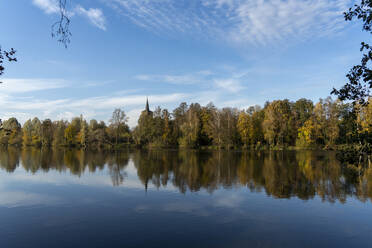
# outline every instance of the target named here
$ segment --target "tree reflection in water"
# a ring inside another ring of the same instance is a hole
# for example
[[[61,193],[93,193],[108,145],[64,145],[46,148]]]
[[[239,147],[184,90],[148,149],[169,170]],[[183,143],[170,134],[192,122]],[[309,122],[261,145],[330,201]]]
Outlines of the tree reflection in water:
[[[0,150],[0,167],[11,174],[21,165],[25,171],[33,174],[39,171],[47,172],[51,170],[62,172],[68,172],[79,177],[86,172],[93,173],[107,169],[114,186],[125,185],[126,169],[129,163],[133,163],[137,171],[138,178],[147,190],[149,182],[158,188],[166,187],[168,183],[178,188],[180,192],[205,190],[211,193],[218,188],[248,187],[252,191],[265,191],[267,195],[278,198],[289,198],[294,196],[304,200],[319,196],[322,200],[332,202],[338,201],[345,202],[348,197],[355,197],[361,201],[365,201],[372,198],[372,168],[356,169],[352,167],[341,166],[333,152],[300,151],[274,152],[243,152],[223,151],[205,152],[201,151],[183,150],[176,151],[172,150],[142,150],[109,152],[105,151],[63,150],[31,149],[23,149],[9,148]]]

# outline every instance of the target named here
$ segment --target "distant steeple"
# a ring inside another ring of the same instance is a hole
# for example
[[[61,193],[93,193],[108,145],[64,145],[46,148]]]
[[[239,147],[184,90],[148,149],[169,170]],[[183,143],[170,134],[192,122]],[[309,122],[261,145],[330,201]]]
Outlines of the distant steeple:
[[[146,109],[145,110],[149,113],[150,112],[148,100],[148,96],[146,99]]]
[[[144,111],[142,111],[142,114],[149,115],[147,116],[152,116],[153,114],[152,110],[151,112],[149,106],[148,98],[146,98],[146,106]]]

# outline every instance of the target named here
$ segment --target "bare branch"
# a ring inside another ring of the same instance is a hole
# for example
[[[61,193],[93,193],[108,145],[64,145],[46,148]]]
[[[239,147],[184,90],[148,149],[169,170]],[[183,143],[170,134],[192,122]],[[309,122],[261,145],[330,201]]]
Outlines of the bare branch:
[[[70,42],[70,38],[72,35],[69,29],[70,21],[66,7],[66,4],[67,0],[59,0],[59,10],[60,16],[59,20],[52,25],[51,30],[52,28],[51,33],[52,37],[57,37],[58,41],[62,43],[65,47],[66,49]]]

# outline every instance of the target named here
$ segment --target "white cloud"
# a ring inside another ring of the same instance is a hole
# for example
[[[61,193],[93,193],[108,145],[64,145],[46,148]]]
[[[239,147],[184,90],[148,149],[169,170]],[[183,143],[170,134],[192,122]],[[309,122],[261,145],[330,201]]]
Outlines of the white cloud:
[[[87,119],[96,118],[107,121],[109,118],[112,111],[116,108],[123,108],[130,118],[129,123],[130,127],[135,127],[140,113],[145,108],[146,95],[124,95],[120,96],[112,95],[105,96],[74,99],[69,98],[48,100],[44,99],[37,99],[33,97],[25,97],[21,98],[14,95],[1,94],[0,97],[0,105],[3,106],[0,110],[0,119],[7,119],[11,117],[16,117],[22,124],[27,120],[36,116],[42,119],[49,118],[55,120],[63,119],[68,120],[81,114]],[[177,102],[189,96],[187,94],[179,93],[172,93],[168,94],[151,95],[149,98],[150,103],[153,108],[158,105],[162,105]]]
[[[32,3],[41,9],[47,14],[49,14],[58,13],[59,9],[57,0],[33,0]]]
[[[3,82],[4,83],[0,84],[0,89],[1,93],[5,93],[9,94],[16,93],[21,93],[37,91],[66,87],[67,83],[66,81],[59,79],[43,79],[12,78],[8,78],[2,79]]]
[[[143,0],[110,0],[106,2],[113,8],[135,24],[139,26],[158,33],[181,33],[198,34],[198,37],[205,35],[219,39],[226,39],[236,42],[247,42],[255,44],[266,44],[288,39],[302,39],[312,37],[316,37],[333,34],[342,29],[344,22],[342,13],[350,6],[352,0],[231,0],[159,0],[155,1]]]
[[[95,26],[102,30],[106,30],[106,21],[104,16],[102,10],[101,10],[97,8],[92,8],[86,9],[79,5],[78,5],[75,10],[76,10],[76,13],[85,17]]]
[[[58,114],[57,113],[56,119],[59,120],[70,120],[75,117],[78,115],[76,115],[72,112],[68,111],[63,111],[65,112],[62,112]],[[48,115],[52,113],[50,112],[47,113]]]
[[[141,113],[144,109],[143,106],[142,108],[138,108],[132,109],[126,113],[129,118],[128,123],[129,126],[131,127],[135,127],[137,124],[138,119]]]
[[[215,80],[215,82],[216,86],[224,90],[234,93],[236,93],[245,88],[243,87],[238,79],[230,78],[228,79],[221,79]]]
[[[106,3],[133,23],[152,32],[173,35],[187,34],[199,37],[205,37],[219,40],[223,39],[238,43],[263,44],[269,44],[284,40],[300,40],[312,37],[319,37],[336,33],[342,30],[345,22],[342,13],[352,4],[352,0],[200,0],[107,0]],[[106,21],[102,10],[98,8],[85,8],[77,4],[69,13],[72,15],[76,14],[85,17],[95,26],[106,31]],[[32,3],[48,14],[58,13],[58,0],[33,0]]]
[[[248,74],[245,72],[224,72],[225,77],[221,77],[221,73],[218,74],[208,70],[204,70],[193,73],[174,75],[164,74],[166,75],[139,75],[135,76],[135,79],[145,81],[149,81],[157,83],[167,83],[179,85],[196,85],[204,87],[220,89],[233,93],[236,93],[245,88],[241,83],[241,79],[245,77]],[[226,74],[228,74],[230,78],[226,78]]]
[[[174,75],[168,74],[161,75],[159,74],[148,74],[136,75],[134,78],[138,80],[145,81],[151,81],[161,83],[167,83],[180,85],[184,85],[199,84],[204,83],[215,74],[212,71],[208,70],[202,70],[193,73],[183,74]]]
[[[146,95],[129,93],[119,96],[115,94],[98,97],[47,99],[46,95],[44,98],[24,97],[18,97],[17,94],[13,95],[6,95],[0,96],[0,105],[5,107],[0,108],[0,119],[4,120],[14,116],[22,123],[31,118],[36,116],[42,119],[49,118],[53,120],[61,120],[59,119],[69,120],[82,114],[87,120],[94,118],[100,120],[108,121],[114,108],[122,108],[127,114],[129,118],[129,127],[136,127],[140,113],[145,107]],[[182,93],[154,94],[149,96],[150,108],[155,110],[155,107],[160,106],[171,111],[182,102],[197,102],[204,105],[210,102],[221,102],[220,99],[225,95],[226,90],[214,89],[216,90],[206,90],[191,94]]]
[[[166,83],[184,85],[195,84],[202,83],[204,80],[205,75],[200,75],[196,74],[192,75],[193,74],[186,74],[182,75],[138,75],[134,78],[143,81],[151,81],[161,83]]]
[[[198,1],[160,0],[153,1],[145,0],[110,0],[106,2],[117,11],[134,23],[139,26],[155,32],[165,32],[170,33],[167,31],[186,33],[195,31],[199,31],[200,33],[208,31],[210,28],[208,24],[215,22],[212,17]]]
[[[7,119],[14,116],[22,123],[28,119],[36,116],[42,119],[49,118],[53,120],[63,119],[68,120],[81,114],[88,120],[93,119],[108,121],[114,108],[121,108],[128,114],[130,127],[136,126],[139,115],[145,106],[146,96],[148,95],[151,109],[160,106],[171,111],[182,102],[190,103],[195,102],[205,105],[212,101],[217,107],[236,107],[241,109],[254,104],[263,104],[267,100],[276,99],[280,96],[294,100],[311,94],[317,98],[322,95],[318,93],[329,92],[329,78],[324,77],[316,78],[299,78],[302,83],[298,84],[298,78],[289,82],[290,88],[279,92],[276,85],[280,83],[280,79],[287,74],[293,74],[292,71],[279,70],[267,69],[266,63],[264,67],[252,67],[242,70],[232,67],[228,67],[220,69],[199,71],[173,75],[168,73],[155,75],[147,74],[134,77],[138,80],[134,82],[136,89],[128,87],[123,91],[123,85],[117,85],[120,87],[110,93],[101,93],[97,96],[97,90],[91,91],[85,87],[97,87],[95,83],[89,82],[81,82],[77,84],[70,80],[50,79],[4,79],[4,84],[0,84],[0,119]],[[156,89],[159,93],[157,87],[159,82],[167,82],[173,84],[163,88],[166,92],[155,94],[148,94]],[[141,80],[149,81],[152,86],[148,88],[141,84]],[[270,78],[264,82],[259,78],[270,73]],[[81,94],[68,94],[77,90],[81,90]],[[313,83],[319,81],[319,86]]]
[[[307,0],[303,1],[293,0],[278,0],[264,1],[261,0],[257,1],[246,1],[236,6],[236,16],[240,22],[233,28],[232,33],[233,39],[240,41],[248,41],[262,43],[267,43],[273,41],[279,41],[290,37],[297,39],[303,37],[308,37],[313,34],[321,36],[337,32],[343,26],[344,22],[342,12],[347,9],[349,1],[341,0]]]
[[[68,10],[68,14],[70,17],[76,15],[74,14],[79,15],[84,17],[88,19],[89,20],[91,24],[102,30],[106,30],[106,22],[105,17],[101,9],[97,8],[91,8],[87,9],[83,7],[80,5],[76,5],[76,7],[71,10]],[[56,0],[32,0],[33,4],[41,9],[47,14],[55,14],[59,13],[59,8],[58,1]]]
[[[4,120],[14,116],[22,123],[29,119],[36,117],[43,119],[49,118],[53,120],[61,120],[59,119],[69,120],[82,114],[85,119],[89,120],[93,118],[100,120],[108,121],[114,108],[121,108],[126,112],[129,119],[128,123],[131,128],[136,126],[141,112],[145,107],[146,95],[134,95],[130,94],[118,96],[115,94],[96,97],[88,97],[53,99],[46,99],[47,95],[43,98],[25,97],[21,98],[13,95],[0,97],[0,105],[3,106],[0,110],[0,119]],[[217,107],[226,107],[226,88],[229,87],[229,92],[235,94],[236,85],[226,84],[220,86],[214,89],[202,90],[188,94],[182,93],[175,93],[151,95],[149,97],[150,107],[153,111],[158,105],[162,108],[167,108],[170,112],[182,102],[190,103],[195,102],[205,105],[211,102],[215,103]],[[232,102],[232,107],[239,107],[248,105],[246,101],[240,102]],[[237,96],[236,99],[242,99]]]
[[[111,108],[113,109],[119,107],[144,105],[147,95],[127,95],[129,96],[114,97],[110,96],[96,97],[88,98],[80,100],[72,100],[68,103],[62,105],[65,108],[74,108],[81,109],[88,108],[93,106],[97,109],[104,109]],[[174,93],[172,94],[167,94],[153,95],[148,99],[154,104],[158,104],[172,102],[184,97],[188,95],[180,93]]]

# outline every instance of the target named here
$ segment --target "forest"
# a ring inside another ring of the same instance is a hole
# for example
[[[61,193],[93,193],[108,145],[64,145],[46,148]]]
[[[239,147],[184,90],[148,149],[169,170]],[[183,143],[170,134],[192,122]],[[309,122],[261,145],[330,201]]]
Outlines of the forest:
[[[365,145],[370,146],[372,142],[372,104],[358,104],[346,103],[328,97],[315,103],[307,99],[300,99],[294,102],[287,100],[277,100],[265,103],[263,107],[256,105],[243,110],[227,107],[220,109],[210,103],[205,106],[195,103],[189,105],[183,102],[171,112],[166,109],[156,108],[153,112],[148,109],[141,113],[136,127],[131,129],[127,124],[128,118],[122,109],[115,109],[109,122],[99,121],[93,119],[88,122],[83,116],[73,118],[71,121],[61,120],[53,121],[49,119],[40,120],[36,117],[27,121],[22,125],[13,117],[0,123],[0,143],[4,146],[65,147],[72,147],[98,149],[117,149],[128,146],[173,148],[174,147],[197,148],[234,149],[283,149],[287,148],[318,149],[335,149],[347,145]],[[371,103],[372,97],[367,100]]]

